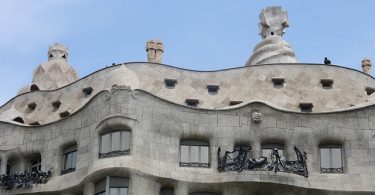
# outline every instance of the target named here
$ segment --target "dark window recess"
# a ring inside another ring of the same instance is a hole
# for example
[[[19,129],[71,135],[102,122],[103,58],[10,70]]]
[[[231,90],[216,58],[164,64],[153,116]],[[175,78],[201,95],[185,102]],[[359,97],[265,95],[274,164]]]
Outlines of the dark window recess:
[[[30,125],[35,126],[39,126],[41,124],[37,121],[30,123]]]
[[[219,89],[219,86],[217,85],[207,85],[208,93],[213,94],[217,94]]]
[[[369,95],[370,95],[374,93],[375,92],[375,88],[370,87],[366,87],[365,90],[368,96]]]
[[[166,88],[175,88],[175,86],[177,82],[177,80],[175,79],[165,79],[165,84]]]
[[[300,103],[299,108],[300,106],[301,112],[312,112],[313,104],[311,103]]]
[[[274,77],[272,78],[273,86],[276,88],[282,88],[284,85],[285,79],[281,77]]]
[[[17,117],[13,119],[13,121],[24,124],[24,121],[21,117]]]
[[[232,106],[243,103],[243,101],[231,101],[230,100],[229,105]]]
[[[57,111],[60,107],[61,106],[61,102],[59,101],[54,101],[53,103],[52,101],[53,111]]]
[[[327,89],[328,89],[332,88],[333,84],[333,80],[331,79],[321,79],[322,88]]]
[[[32,84],[30,87],[30,91],[32,92],[35,91],[39,91],[40,90],[38,86],[36,84]]]
[[[65,59],[66,59],[66,55],[65,54],[61,57]]]
[[[36,108],[37,104],[34,102],[30,103],[29,102],[28,107],[29,111],[34,111]]]
[[[199,105],[199,100],[197,99],[186,99],[185,102],[187,106],[193,107],[197,107],[198,103]]]
[[[61,118],[64,118],[70,115],[70,112],[69,111],[65,111],[60,113],[59,114]]]
[[[93,90],[93,88],[91,87],[87,87],[83,89],[82,90],[83,94],[84,92],[85,97],[87,97],[91,95]]]

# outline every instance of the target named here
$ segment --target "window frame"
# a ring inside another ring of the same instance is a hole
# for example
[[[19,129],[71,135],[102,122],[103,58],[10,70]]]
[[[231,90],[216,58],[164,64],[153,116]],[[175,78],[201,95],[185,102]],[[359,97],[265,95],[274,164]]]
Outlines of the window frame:
[[[126,194],[129,195],[129,185],[130,179],[127,177],[108,176],[106,176],[106,177],[96,183],[95,182],[95,186],[94,195],[102,195],[106,194],[109,195],[111,189],[126,189]],[[125,182],[120,185],[115,181],[117,178],[118,182],[119,180],[123,180],[120,182]],[[99,186],[97,185],[103,184],[104,181],[104,186]],[[104,187],[104,189],[101,188]],[[119,193],[118,191],[117,193]]]
[[[180,143],[180,160],[179,158],[180,163],[180,167],[193,167],[206,168],[210,168],[211,155],[210,154],[210,146],[209,142],[200,140],[181,140]],[[191,150],[192,146],[197,146],[198,148],[198,162],[192,162],[192,158],[191,154],[192,154]],[[187,146],[188,148],[188,162],[182,162],[182,146]],[[207,147],[207,164],[206,162],[202,162],[201,155],[202,157],[202,149],[203,147]]]
[[[121,129],[119,130],[107,131],[107,132],[100,134],[99,143],[99,159],[104,158],[114,157],[119,156],[130,155],[131,149],[131,137],[132,135],[130,130],[126,129]],[[119,144],[121,149],[119,150],[113,150],[113,140],[112,136],[114,133],[118,133],[119,131],[120,135],[120,140]],[[106,153],[102,152],[103,148],[103,137],[107,135],[109,135],[109,143],[110,148],[109,152]],[[124,149],[122,148],[124,144],[123,135],[123,133],[127,133],[129,134],[128,139],[127,149]]]
[[[268,157],[271,153],[272,155],[273,150],[276,148],[278,151],[281,158],[281,160],[286,160],[287,158],[285,151],[287,150],[285,150],[285,146],[284,144],[274,143],[266,143],[261,145],[261,156],[266,157]],[[268,156],[264,156],[263,151],[265,150],[271,150],[271,152]],[[283,153],[281,154],[280,154],[279,150],[280,152],[281,149]]]
[[[319,148],[319,159],[320,173],[329,173],[327,174],[334,173],[344,173],[344,153],[342,144],[326,144],[324,145],[320,145]],[[333,165],[333,160],[332,149],[340,149],[340,155],[341,167],[337,168],[334,168]],[[323,168],[322,165],[322,149],[329,149],[329,155],[330,167],[326,168]]]
[[[36,168],[37,173],[38,172],[41,171],[42,159],[40,156],[39,157],[32,159],[30,163],[30,171],[33,172],[33,168],[37,167]]]
[[[76,143],[75,145],[71,145],[67,147],[64,148],[63,152],[62,167],[61,171],[61,175],[67,174],[75,171],[76,169],[78,157],[78,149]],[[71,157],[72,163],[71,161],[72,167],[67,168],[67,162],[70,154],[71,156],[72,154],[72,159]],[[74,154],[75,156],[75,163],[72,162],[74,162]],[[74,164],[74,166],[72,165]]]

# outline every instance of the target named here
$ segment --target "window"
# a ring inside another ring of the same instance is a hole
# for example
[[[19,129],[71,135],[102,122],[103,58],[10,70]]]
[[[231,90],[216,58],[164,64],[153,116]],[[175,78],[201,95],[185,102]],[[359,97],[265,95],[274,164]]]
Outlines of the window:
[[[369,95],[370,95],[374,93],[375,92],[375,88],[370,87],[366,87],[365,90],[368,96]]]
[[[284,146],[281,144],[262,144],[262,156],[265,157],[270,157],[273,152],[273,150],[277,150],[281,158],[281,160],[285,160],[286,159],[284,153]]]
[[[17,117],[13,119],[13,121],[24,124],[24,121],[21,117]]]
[[[33,126],[39,126],[41,124],[37,121],[33,121],[35,122],[31,122],[30,125]]]
[[[171,89],[175,88],[175,86],[177,82],[177,80],[175,79],[165,79],[165,87]]]
[[[60,113],[59,114],[60,118],[65,118],[69,116],[70,114],[70,112],[68,111],[64,111]]]
[[[300,103],[299,106],[301,110],[301,112],[312,112],[313,104],[311,103]]]
[[[41,158],[40,156],[36,158],[34,158],[31,162],[31,172],[37,172],[41,171]]]
[[[174,194],[174,189],[172,188],[163,188],[165,187],[161,188],[159,195],[174,195],[175,193]]]
[[[111,131],[113,132],[106,133],[101,135],[100,146],[99,158],[114,157],[114,156],[129,155],[130,153],[130,131]]]
[[[219,89],[219,85],[207,85],[208,93],[211,94],[217,94]]]
[[[281,77],[273,77],[272,80],[274,88],[282,88],[284,85],[285,79]]]
[[[85,97],[87,97],[91,95],[93,90],[93,88],[91,87],[87,87],[83,89],[82,90],[83,94],[84,92]]]
[[[188,195],[218,195],[220,194],[209,192],[199,192],[195,193],[191,193]]]
[[[29,103],[28,106],[28,111],[31,112],[35,110],[37,105],[35,102],[31,102],[33,103]]]
[[[60,108],[61,104],[62,103],[58,100],[53,102],[52,103],[53,111],[55,112],[56,111]]]
[[[324,173],[343,173],[342,153],[342,149],[341,145],[325,145],[320,147],[320,162],[321,172]]]
[[[331,89],[333,84],[333,80],[331,79],[321,79],[322,88],[325,89]]]
[[[187,106],[193,107],[197,107],[198,103],[199,105],[199,100],[197,99],[186,99],[185,103],[186,103]]]
[[[229,106],[232,106],[243,103],[243,101],[230,101]]]
[[[63,154],[63,166],[61,175],[62,174],[66,174],[72,172],[74,172],[76,168],[77,156],[77,146],[75,145],[68,147],[64,149]]]
[[[201,167],[208,168],[210,167],[209,158],[209,146],[208,142],[195,140],[182,140],[180,146],[180,166],[183,167]]]
[[[107,176],[107,177],[95,184],[95,195],[128,195],[129,178],[117,177],[112,177]]]
[[[30,87],[30,92],[37,91],[41,90],[39,88],[36,84],[32,84]]]

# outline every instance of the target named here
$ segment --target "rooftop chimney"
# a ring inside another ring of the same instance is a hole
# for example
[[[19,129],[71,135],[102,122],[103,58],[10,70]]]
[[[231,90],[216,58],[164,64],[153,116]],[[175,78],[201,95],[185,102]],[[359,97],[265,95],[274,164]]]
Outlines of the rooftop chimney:
[[[161,63],[162,57],[162,55],[164,51],[164,47],[162,42],[158,40],[148,40],[146,44],[146,50],[147,54],[148,62],[155,63]]]
[[[362,60],[362,67],[363,73],[368,74],[370,75],[371,73],[371,68],[372,64],[370,59],[368,58],[366,58]]]

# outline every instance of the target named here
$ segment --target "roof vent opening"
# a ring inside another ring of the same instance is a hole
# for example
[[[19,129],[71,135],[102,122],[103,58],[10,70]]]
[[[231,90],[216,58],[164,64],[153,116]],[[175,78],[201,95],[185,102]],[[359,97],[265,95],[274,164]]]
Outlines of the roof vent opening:
[[[39,88],[36,84],[32,84],[30,87],[30,92],[37,91],[41,90]]]
[[[30,125],[35,126],[39,126],[41,124],[37,121],[30,123]]]
[[[31,102],[33,103],[29,103],[28,106],[28,111],[31,112],[35,110],[37,105],[35,102]]]
[[[13,121],[24,124],[24,121],[21,117],[17,117],[13,119]]]
[[[369,95],[370,95],[374,93],[375,92],[375,88],[370,87],[366,87],[365,90],[368,96]]]
[[[232,106],[237,105],[243,103],[243,101],[230,101],[229,104],[229,106]]]
[[[85,97],[87,97],[91,95],[93,90],[93,88],[91,87],[87,87],[83,89],[82,90],[83,94],[84,92]]]
[[[272,80],[274,89],[275,88],[281,88],[283,87],[285,82],[285,78],[279,77],[273,77]]]
[[[301,110],[301,112],[312,112],[313,104],[311,103],[300,103],[299,106]]]
[[[53,111],[55,112],[56,111],[60,108],[61,104],[61,101],[57,100],[57,101],[52,102]]]
[[[68,117],[71,113],[69,111],[65,111],[60,113],[59,112],[60,118],[64,118]]]
[[[193,107],[197,107],[199,103],[199,100],[197,99],[186,99],[185,102],[187,106]]]
[[[165,86],[166,88],[171,89],[175,88],[175,86],[177,82],[177,80],[175,79],[165,79]]]
[[[331,89],[333,85],[333,83],[334,83],[332,79],[321,79],[322,88],[325,89]]]
[[[219,85],[207,85],[208,93],[211,94],[217,94],[219,89]]]

